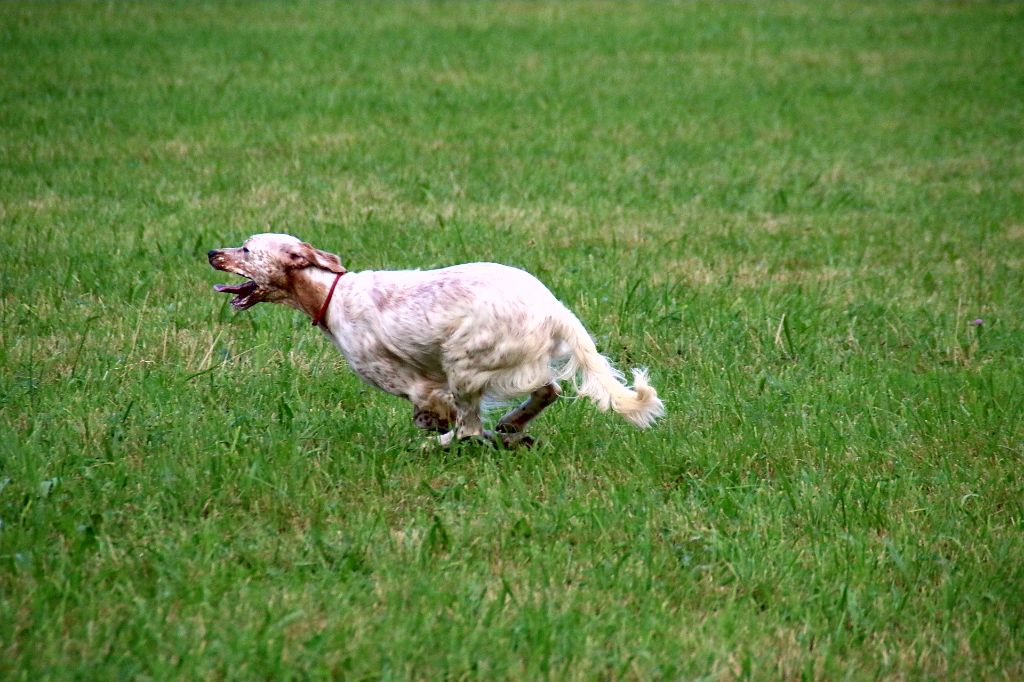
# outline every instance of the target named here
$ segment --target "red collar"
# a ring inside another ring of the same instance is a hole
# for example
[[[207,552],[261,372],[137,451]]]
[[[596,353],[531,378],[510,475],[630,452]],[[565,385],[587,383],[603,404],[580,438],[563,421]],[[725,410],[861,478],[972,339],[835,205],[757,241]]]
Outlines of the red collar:
[[[334,292],[339,280],[345,272],[344,271],[338,273],[319,311],[312,321],[312,326],[318,326],[323,320],[329,304],[332,299]]]

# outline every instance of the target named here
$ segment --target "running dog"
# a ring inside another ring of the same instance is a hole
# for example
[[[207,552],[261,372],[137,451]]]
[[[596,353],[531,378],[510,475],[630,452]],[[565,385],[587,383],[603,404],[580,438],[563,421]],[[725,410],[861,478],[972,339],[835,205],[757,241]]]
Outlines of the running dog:
[[[508,447],[534,443],[524,432],[528,423],[561,395],[560,381],[573,380],[578,394],[592,399],[601,411],[611,409],[639,428],[647,428],[664,414],[664,406],[644,369],[633,369],[633,388],[625,386],[622,376],[598,350],[582,323],[536,278],[522,270],[494,263],[471,263],[433,270],[347,272],[338,257],[285,234],[259,234],[247,239],[242,246],[208,251],[211,267],[246,278],[243,283],[215,285],[215,291],[233,294],[232,306],[240,311],[262,302],[285,304],[304,312],[339,349],[354,372],[367,383],[412,402],[415,425],[441,434],[436,439],[445,448],[458,439],[482,439]],[[526,400],[499,420],[493,432],[483,429],[481,406],[483,399],[505,401],[526,396]]]

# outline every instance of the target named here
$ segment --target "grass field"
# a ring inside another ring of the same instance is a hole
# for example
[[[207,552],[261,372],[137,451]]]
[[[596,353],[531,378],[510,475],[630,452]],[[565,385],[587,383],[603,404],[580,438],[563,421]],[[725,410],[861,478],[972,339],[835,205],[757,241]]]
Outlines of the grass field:
[[[336,677],[357,679],[1022,678],[1024,664],[1024,5],[1006,2],[808,2],[756,3],[4,3],[0,20],[0,678],[213,679]],[[533,426],[542,448],[511,453],[475,447],[423,452],[408,404],[361,384],[305,318],[275,305],[233,314],[204,253],[262,231],[289,231],[341,256],[350,270],[433,266],[487,259],[529,268],[575,311],[618,366],[648,365],[670,413],[655,429],[643,433],[581,401],[561,400]]]

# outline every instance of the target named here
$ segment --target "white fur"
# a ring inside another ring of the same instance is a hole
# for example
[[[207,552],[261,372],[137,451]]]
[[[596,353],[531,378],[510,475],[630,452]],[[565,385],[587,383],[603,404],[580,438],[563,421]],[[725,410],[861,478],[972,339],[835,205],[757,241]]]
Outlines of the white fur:
[[[492,263],[472,263],[435,270],[346,272],[339,280],[321,328],[346,358],[351,368],[365,381],[388,392],[409,399],[417,407],[455,422],[455,428],[439,438],[441,442],[484,434],[479,409],[483,399],[501,400],[541,393],[552,384],[555,392],[529,410],[522,425],[557,396],[557,382],[571,378],[580,394],[592,399],[601,410],[612,409],[640,428],[649,427],[665,410],[644,369],[633,369],[633,389],[623,384],[621,374],[600,354],[580,321],[537,278],[519,269]],[[242,274],[266,289],[275,288],[273,273],[257,272],[277,260],[294,259],[294,255],[275,256],[303,243],[286,235],[259,235],[248,240],[245,260],[231,260],[231,268],[215,262],[214,267]],[[303,268],[293,287],[305,291],[274,293],[265,299],[292,305],[312,314],[309,300],[323,301],[337,274],[312,264]]]

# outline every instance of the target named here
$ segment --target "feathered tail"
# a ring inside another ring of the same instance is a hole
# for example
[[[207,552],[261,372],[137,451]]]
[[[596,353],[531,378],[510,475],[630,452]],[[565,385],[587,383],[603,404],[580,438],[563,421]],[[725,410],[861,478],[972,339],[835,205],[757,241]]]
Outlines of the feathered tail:
[[[633,388],[626,386],[621,372],[613,367],[605,357],[600,354],[587,331],[571,312],[567,311],[567,318],[562,320],[561,337],[570,349],[571,357],[561,373],[561,378],[572,378],[576,383],[577,393],[593,400],[601,411],[607,411],[609,407],[639,428],[647,428],[665,413],[664,404],[658,397],[655,389],[649,384],[647,369],[633,368]]]

